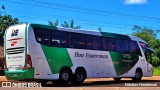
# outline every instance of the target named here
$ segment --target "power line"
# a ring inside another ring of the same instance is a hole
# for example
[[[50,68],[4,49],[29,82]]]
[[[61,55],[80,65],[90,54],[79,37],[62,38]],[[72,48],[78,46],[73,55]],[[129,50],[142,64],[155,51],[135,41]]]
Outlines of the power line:
[[[108,26],[107,25],[117,26],[124,27],[124,26],[109,24],[104,24],[100,23],[102,24],[98,23],[95,23],[83,21],[76,21],[74,22],[84,23],[84,24],[88,23],[89,25],[89,23],[95,25],[101,25],[106,26],[104,25]],[[49,17],[40,17],[34,16],[30,16],[27,18],[38,19],[45,19],[47,21],[46,19],[53,19]],[[25,17],[29,15],[16,14],[17,15],[21,15],[19,16]],[[70,21],[70,19],[65,19],[61,18],[61,20],[68,21]]]
[[[78,21],[84,24],[90,24],[90,25],[92,24],[92,25],[109,26],[109,24],[110,24],[111,27],[115,26],[114,27],[118,27],[118,28],[121,27],[122,28],[122,27],[125,28],[131,26],[131,25],[123,25],[123,24],[119,24],[117,25],[117,24],[113,24],[113,23],[101,24],[99,22],[97,23],[86,22],[86,21]],[[37,18],[37,16],[35,17],[33,19]],[[44,7],[44,6],[40,6],[40,7]],[[30,4],[28,4],[29,6]],[[20,2],[22,4],[21,2]],[[38,14],[38,15],[40,15]],[[31,6],[32,6],[32,5]],[[36,5],[37,6],[37,5]],[[70,10],[69,10],[70,11]],[[46,17],[46,16],[45,16]],[[65,19],[66,20],[66,19]],[[77,21],[76,21],[77,22]],[[133,26],[133,25],[132,25]],[[119,26],[119,27],[118,26]]]
[[[34,17],[34,19],[38,17],[39,18],[40,17],[44,17],[45,15],[45,18],[53,19],[52,16],[57,17],[66,18],[64,19],[72,20],[73,19],[74,20],[78,19],[76,20],[83,22],[89,21],[87,22],[91,23],[95,22],[96,24],[103,25],[105,23],[105,26],[107,24],[108,25],[121,26],[126,27],[130,27],[128,26],[133,27],[135,24],[134,25],[132,24],[133,25],[129,24],[115,23],[111,22],[113,23],[109,22],[103,22],[98,20],[95,20],[91,19],[93,20],[89,19],[91,20],[87,19],[82,19],[78,17],[76,19],[75,17],[73,18],[74,17],[70,18],[72,17],[62,16],[57,15],[51,14],[53,15],[50,14],[44,15],[37,13],[31,12],[33,13],[24,11],[22,12],[17,10],[13,10],[13,12],[18,14],[19,15],[25,15],[26,16],[27,14],[28,17],[35,16],[37,17]],[[48,20],[51,21],[53,20]],[[156,27],[159,28],[160,28],[160,27]],[[65,21],[67,20],[63,20]]]
[[[91,19],[93,20],[89,19],[82,19],[78,17],[77,18],[73,17],[75,18],[71,17],[63,16],[51,14],[44,15],[37,13],[31,12],[33,13],[30,12],[22,11],[24,12],[16,10],[12,10],[13,12],[18,14],[21,13],[21,15],[26,15],[30,16],[31,15],[38,17],[45,17],[43,16],[51,18],[50,16],[59,17],[66,18],[72,20],[70,19],[77,20],[75,19],[81,20],[85,20],[84,23],[86,21],[99,23],[104,24],[104,23],[109,24],[116,25],[129,26],[134,26],[132,25],[119,23],[115,23],[111,22],[113,23],[109,22],[106,22],[102,21],[104,22],[97,20],[95,20]],[[29,13],[29,15],[27,14]]]
[[[100,11],[99,12],[93,9],[93,12],[92,9],[87,9],[86,7],[86,10],[84,10],[85,8],[82,9],[82,8],[78,10],[78,9],[75,10],[73,6],[73,8],[65,8],[61,6],[63,5],[55,5],[53,6],[58,6],[62,8],[50,7],[48,6],[50,5],[45,6],[39,5],[31,4],[20,2],[10,1],[6,0],[6,2],[17,3],[18,4],[29,5],[38,7],[47,8],[61,10],[73,12],[85,13],[95,15],[107,16],[114,17],[118,18],[118,17],[130,19],[140,20],[151,21],[158,21],[157,17],[156,19],[150,18],[148,19],[144,18],[130,17],[126,17],[127,15],[116,14],[106,13],[108,12],[102,13],[104,12]],[[76,8],[78,8],[79,7],[74,7]],[[38,2],[41,3],[43,2]],[[44,2],[43,3],[44,5]],[[116,16],[113,16],[114,15]]]
[[[133,17],[146,18],[151,19],[160,20],[160,18],[154,17],[145,16],[137,15],[130,14],[124,13],[115,12],[111,11],[105,11],[107,10],[103,11],[105,10],[100,10],[88,8],[74,6],[72,5],[73,6],[65,4],[61,4],[50,2],[43,1],[37,0],[32,1],[34,0],[21,0],[24,1],[29,1],[27,2],[31,1],[29,2],[34,2],[42,4],[52,5],[57,6],[69,8],[71,8],[83,10],[91,11],[104,13],[113,14],[127,16],[128,17],[129,16]]]

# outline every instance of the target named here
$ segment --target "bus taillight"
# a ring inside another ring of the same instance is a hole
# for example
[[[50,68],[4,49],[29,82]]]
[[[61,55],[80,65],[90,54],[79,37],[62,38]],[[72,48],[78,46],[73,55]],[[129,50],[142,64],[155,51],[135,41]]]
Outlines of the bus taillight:
[[[30,55],[27,55],[26,60],[25,70],[26,70],[32,67],[32,64]]]

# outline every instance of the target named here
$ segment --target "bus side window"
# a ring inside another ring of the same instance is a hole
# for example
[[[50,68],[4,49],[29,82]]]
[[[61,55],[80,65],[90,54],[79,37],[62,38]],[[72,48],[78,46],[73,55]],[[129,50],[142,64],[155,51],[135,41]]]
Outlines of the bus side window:
[[[132,53],[142,56],[140,49],[136,41],[129,41],[129,52]]]
[[[89,49],[93,50],[93,37],[91,35],[87,35],[86,38],[87,49]]]
[[[55,31],[51,31],[51,46],[58,47],[62,47],[66,48],[68,44],[66,43],[68,42],[67,39],[67,33],[63,31],[59,31],[53,30]]]
[[[35,35],[37,42],[38,42],[45,45],[50,45],[50,31],[46,29],[42,28],[34,28]]]
[[[128,52],[128,42],[125,40],[119,39],[115,40],[117,41],[117,51],[120,52],[124,52],[122,53],[127,52]]]
[[[86,48],[85,37],[85,35],[84,34],[72,33],[67,34],[69,35],[69,47],[71,48],[84,49]]]
[[[94,36],[93,39],[93,49],[96,50],[102,50],[102,38],[98,36]]]
[[[87,35],[86,37],[87,49],[94,50],[102,50],[103,46],[102,48],[102,38],[98,36]]]
[[[103,39],[103,46],[104,50],[109,51],[117,51],[116,39],[112,38],[107,38],[109,37]]]

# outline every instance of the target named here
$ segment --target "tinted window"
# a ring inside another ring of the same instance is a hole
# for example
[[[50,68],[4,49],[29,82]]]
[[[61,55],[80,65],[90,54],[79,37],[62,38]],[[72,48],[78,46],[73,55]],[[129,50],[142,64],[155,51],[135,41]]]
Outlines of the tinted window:
[[[69,47],[72,48],[85,49],[86,48],[85,39],[85,35],[76,33],[69,33]]]
[[[128,42],[125,40],[118,39],[116,40],[117,42],[117,51],[120,52],[128,52]]]
[[[67,47],[67,33],[62,31],[52,31],[51,34],[51,46],[58,47]]]
[[[140,49],[136,41],[129,41],[129,46],[128,44],[129,48],[129,52],[142,56]]]
[[[104,38],[103,41],[104,47],[103,45],[104,50],[109,51],[117,51],[116,39],[112,38]]]
[[[100,50],[102,50],[102,38],[98,36],[94,36],[88,35],[86,37],[87,45],[87,49]]]
[[[37,42],[38,42],[45,45],[49,45],[50,43],[50,31],[48,29],[40,28],[34,28],[35,35]]]

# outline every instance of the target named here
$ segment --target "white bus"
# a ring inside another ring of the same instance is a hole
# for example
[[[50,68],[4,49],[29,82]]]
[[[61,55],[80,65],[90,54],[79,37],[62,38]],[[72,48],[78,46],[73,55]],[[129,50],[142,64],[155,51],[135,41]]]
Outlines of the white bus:
[[[94,31],[80,30],[76,30],[65,28],[60,28],[51,26],[36,24],[23,24],[11,26],[6,30],[5,35],[4,51],[5,57],[5,75],[8,80],[34,80],[38,82],[46,83],[47,81],[58,80],[65,83],[71,82],[72,83],[82,83],[87,78],[114,78],[115,80],[119,80],[126,77],[135,80],[141,80],[142,76],[147,77],[152,75],[152,62],[151,55],[152,49],[149,48],[146,42],[136,37],[125,35]]]

